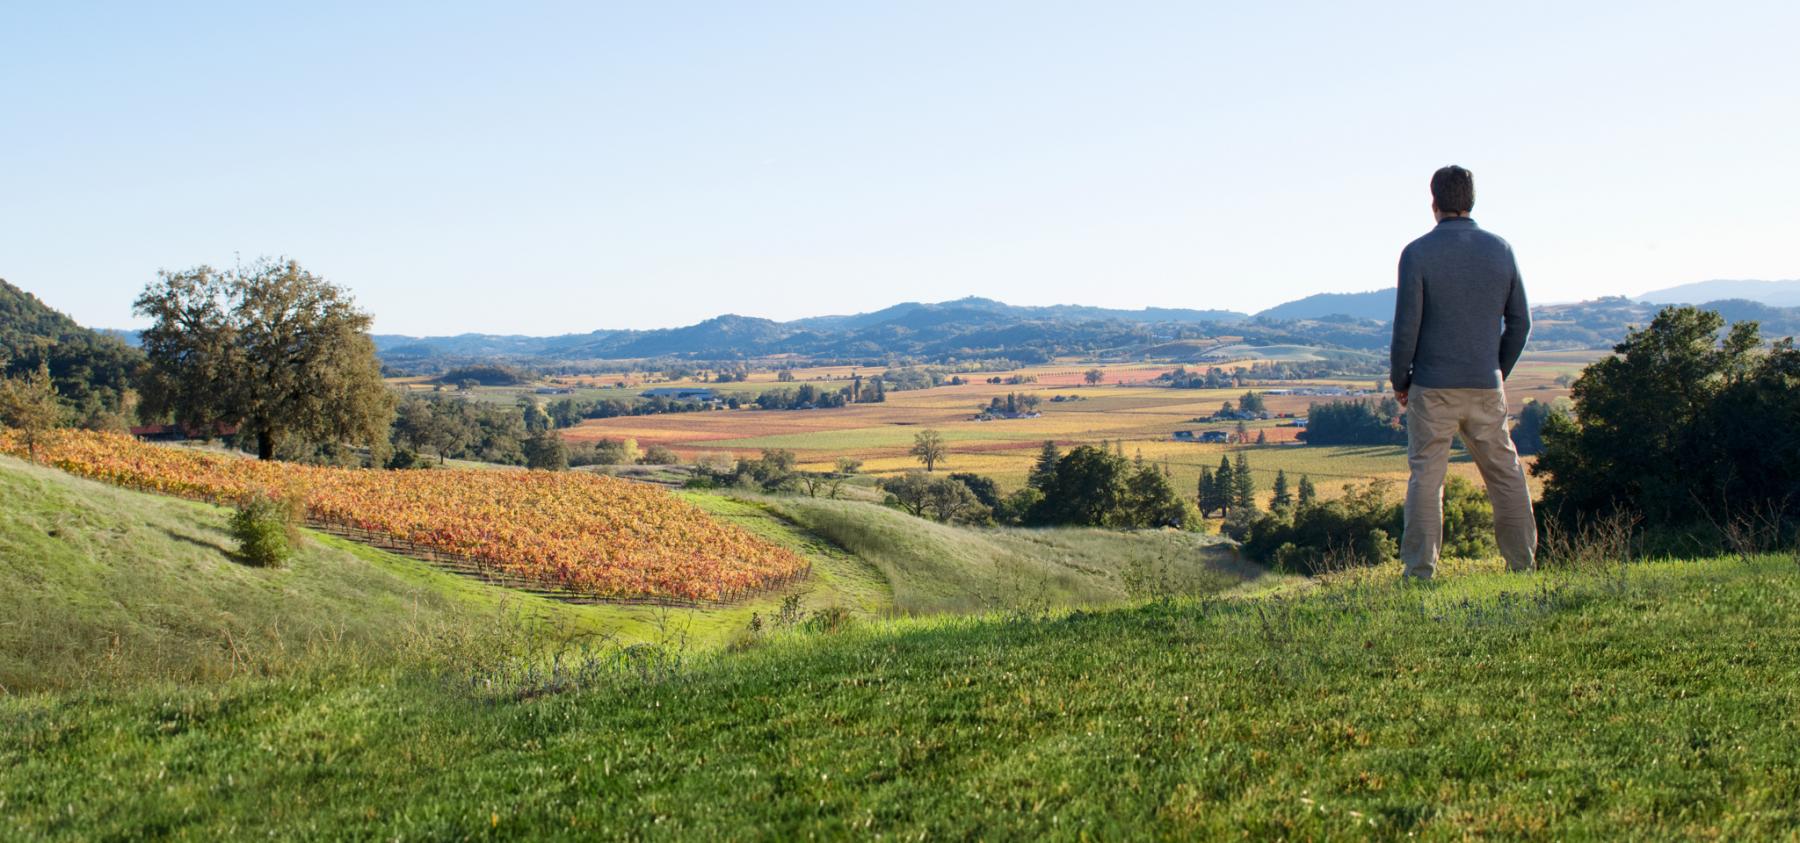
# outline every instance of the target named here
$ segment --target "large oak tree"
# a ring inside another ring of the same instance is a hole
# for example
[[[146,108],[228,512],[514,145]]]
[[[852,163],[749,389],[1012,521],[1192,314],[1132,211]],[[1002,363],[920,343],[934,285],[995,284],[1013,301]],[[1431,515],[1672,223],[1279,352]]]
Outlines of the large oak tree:
[[[170,415],[180,424],[204,429],[230,424],[256,439],[259,458],[272,460],[277,444],[286,436],[312,442],[374,446],[386,440],[394,408],[394,398],[384,386],[369,329],[372,317],[356,308],[348,293],[290,260],[264,261],[223,272],[204,265],[181,272],[162,272],[135,301],[135,311],[153,322],[140,338],[149,363],[141,386],[146,415]]]

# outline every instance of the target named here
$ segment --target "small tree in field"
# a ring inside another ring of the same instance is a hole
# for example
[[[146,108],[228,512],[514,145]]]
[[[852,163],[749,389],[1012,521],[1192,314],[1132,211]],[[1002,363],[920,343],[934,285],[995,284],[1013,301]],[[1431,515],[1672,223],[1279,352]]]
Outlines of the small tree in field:
[[[1041,447],[1040,453],[1032,469],[1027,482],[1028,487],[1042,490],[1054,476],[1057,464],[1061,458],[1061,454],[1053,440],[1046,440]]]
[[[1255,480],[1244,454],[1240,451],[1232,471],[1231,505],[1234,510],[1255,510],[1257,505],[1255,496],[1256,488]]]
[[[1098,385],[1103,380],[1104,374],[1102,370],[1097,368],[1091,368],[1084,373],[1084,380],[1089,386]]]
[[[531,469],[558,471],[567,469],[569,464],[568,451],[562,437],[553,430],[543,429],[534,433],[523,444],[527,467]]]
[[[937,463],[947,459],[947,446],[941,434],[934,429],[927,429],[917,434],[909,453],[925,466],[927,472],[933,471]]]
[[[1285,471],[1278,469],[1272,488],[1271,510],[1279,511],[1291,509],[1294,503]]]
[[[923,517],[932,503],[932,482],[924,473],[914,470],[895,477],[882,478],[879,487],[893,497],[895,504],[914,516]]]
[[[57,396],[47,365],[41,361],[37,370],[21,377],[0,379],[0,426],[20,429],[30,457],[35,458],[37,446],[46,432],[60,425],[66,417],[66,411]]]

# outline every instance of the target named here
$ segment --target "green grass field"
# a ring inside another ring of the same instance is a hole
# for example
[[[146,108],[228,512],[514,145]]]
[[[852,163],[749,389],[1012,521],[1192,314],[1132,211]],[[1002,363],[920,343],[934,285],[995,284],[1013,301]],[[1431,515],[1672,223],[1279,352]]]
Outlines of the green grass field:
[[[1800,577],[1790,560],[1639,564],[1621,572],[1524,577],[1464,571],[1432,588],[1403,588],[1385,579],[1259,599],[1160,603],[1113,611],[869,624],[834,635],[787,634],[751,651],[705,659],[657,681],[614,675],[559,694],[497,698],[468,691],[458,668],[375,670],[0,700],[0,826],[8,836],[84,838],[143,836],[443,839],[473,837],[780,839],[859,836],[1054,839],[1145,837],[1400,839],[1786,838],[1800,821],[1800,631]]]
[[[854,611],[848,624],[771,626],[727,649],[662,638],[630,647],[589,648],[618,610],[536,602],[349,543],[317,540],[285,570],[248,569],[232,559],[219,508],[125,492],[10,460],[0,461],[0,715],[0,839],[678,838],[1329,839],[1789,839],[1800,815],[1800,563],[1793,556],[1633,563],[1509,576],[1493,562],[1451,561],[1437,583],[1408,586],[1387,569],[1314,581],[1264,575],[1193,535],[1088,531],[950,530],[871,506],[826,501],[695,496],[711,513],[816,553],[819,594],[936,614]]]

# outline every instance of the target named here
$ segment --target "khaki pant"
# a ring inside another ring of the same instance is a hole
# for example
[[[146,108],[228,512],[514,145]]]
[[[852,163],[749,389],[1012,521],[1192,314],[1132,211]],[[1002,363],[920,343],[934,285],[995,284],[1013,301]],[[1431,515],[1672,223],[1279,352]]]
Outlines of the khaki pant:
[[[1407,411],[1408,453],[1410,472],[1405,505],[1405,529],[1400,551],[1405,577],[1432,578],[1441,552],[1443,525],[1443,487],[1453,434],[1459,433],[1484,480],[1494,512],[1496,539],[1510,570],[1532,570],[1537,539],[1529,488],[1506,426],[1507,413],[1504,389],[1435,389],[1416,386],[1410,390]]]

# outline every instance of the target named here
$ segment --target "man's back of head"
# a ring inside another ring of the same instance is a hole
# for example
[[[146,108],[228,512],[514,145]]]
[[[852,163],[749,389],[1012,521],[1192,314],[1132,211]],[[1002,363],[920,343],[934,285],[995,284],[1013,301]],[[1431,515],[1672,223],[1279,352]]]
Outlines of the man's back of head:
[[[1471,212],[1476,198],[1472,173],[1467,169],[1453,164],[1436,170],[1431,180],[1430,187],[1433,198],[1433,209],[1440,220],[1447,217],[1466,216]]]

